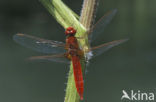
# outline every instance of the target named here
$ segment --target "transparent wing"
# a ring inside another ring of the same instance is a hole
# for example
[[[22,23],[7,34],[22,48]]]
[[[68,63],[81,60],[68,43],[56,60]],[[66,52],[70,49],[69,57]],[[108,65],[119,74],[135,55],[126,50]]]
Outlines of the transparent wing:
[[[91,43],[92,42],[104,31],[104,29],[110,22],[117,12],[117,9],[115,9],[110,11],[109,11],[95,24],[91,29],[89,33],[89,37]]]
[[[65,54],[57,54],[59,55],[54,55],[40,56],[34,56],[29,58],[29,60],[33,60],[42,61],[50,61],[63,63],[67,63],[67,64],[71,62],[63,55]]]
[[[111,42],[105,43],[103,44],[92,48],[91,50],[93,53],[93,57],[99,56],[100,55],[111,48],[118,45],[127,41],[129,39],[123,39],[121,40],[116,40]]]
[[[46,53],[64,53],[67,51],[63,48],[65,47],[65,43],[51,40],[47,40],[40,38],[24,34],[17,34],[13,36],[13,39],[18,43],[24,46],[32,49],[39,52]]]

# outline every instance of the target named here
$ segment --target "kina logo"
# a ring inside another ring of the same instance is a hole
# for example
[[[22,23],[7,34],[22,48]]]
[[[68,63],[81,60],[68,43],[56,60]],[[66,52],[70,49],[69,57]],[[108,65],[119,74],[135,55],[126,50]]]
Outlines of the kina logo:
[[[122,93],[121,100],[125,100],[138,101],[136,100],[141,101],[149,101],[147,102],[152,101],[154,101],[155,97],[155,94],[152,92],[147,92],[149,93],[145,92],[141,92],[140,90],[135,91],[133,90],[129,90],[131,91],[127,93],[125,90],[122,90]]]

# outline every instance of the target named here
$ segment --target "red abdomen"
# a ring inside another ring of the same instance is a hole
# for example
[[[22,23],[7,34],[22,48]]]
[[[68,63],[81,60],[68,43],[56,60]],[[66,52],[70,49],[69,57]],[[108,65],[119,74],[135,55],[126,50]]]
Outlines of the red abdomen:
[[[72,56],[72,59],[73,69],[75,82],[77,91],[80,96],[80,99],[83,100],[83,96],[84,86],[83,77],[82,70],[79,57],[77,56]]]

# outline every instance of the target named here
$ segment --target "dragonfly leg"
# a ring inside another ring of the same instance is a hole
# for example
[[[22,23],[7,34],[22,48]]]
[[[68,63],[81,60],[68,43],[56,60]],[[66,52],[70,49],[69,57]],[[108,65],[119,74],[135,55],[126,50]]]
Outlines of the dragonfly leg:
[[[68,52],[64,54],[67,59],[71,60],[72,58],[71,54],[69,54]]]
[[[84,56],[84,52],[82,50],[78,50],[77,53],[80,58],[83,58]]]

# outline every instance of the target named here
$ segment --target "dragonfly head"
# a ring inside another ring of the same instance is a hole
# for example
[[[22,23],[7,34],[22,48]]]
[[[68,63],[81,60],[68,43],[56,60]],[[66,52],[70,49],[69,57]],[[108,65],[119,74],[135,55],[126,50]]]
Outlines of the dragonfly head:
[[[67,35],[74,36],[76,34],[76,30],[72,27],[68,27],[65,31],[66,37]]]

